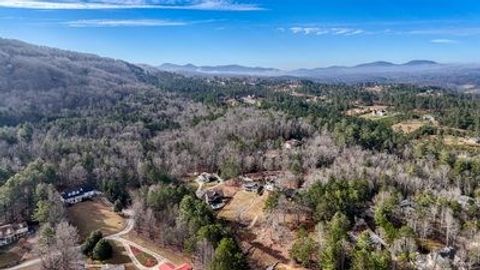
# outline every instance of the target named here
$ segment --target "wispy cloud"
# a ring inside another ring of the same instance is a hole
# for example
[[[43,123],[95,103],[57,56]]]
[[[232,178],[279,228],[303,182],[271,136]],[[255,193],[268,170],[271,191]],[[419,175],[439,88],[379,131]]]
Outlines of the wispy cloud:
[[[439,27],[434,29],[432,28],[421,29],[417,29],[409,31],[403,32],[406,34],[427,35],[440,35],[461,36],[469,36],[480,35],[480,27]]]
[[[0,7],[32,9],[62,10],[77,9],[134,9],[175,9],[198,10],[236,11],[254,11],[263,10],[263,8],[254,4],[244,4],[227,0],[0,0]]]
[[[366,32],[364,30],[360,29],[341,27],[332,27],[328,28],[316,27],[300,27],[296,26],[298,27],[290,27],[289,30],[294,34],[315,35],[324,35],[328,34],[333,35],[338,35],[349,36],[361,34]]]
[[[429,41],[432,43],[439,44],[455,44],[459,42],[457,40],[447,39],[434,39]]]
[[[104,19],[95,19],[91,20],[80,20],[64,22],[64,24],[70,27],[151,27],[158,26],[156,27],[165,26],[182,26],[192,24],[191,22],[175,21],[166,20],[148,19],[124,19],[120,20]]]

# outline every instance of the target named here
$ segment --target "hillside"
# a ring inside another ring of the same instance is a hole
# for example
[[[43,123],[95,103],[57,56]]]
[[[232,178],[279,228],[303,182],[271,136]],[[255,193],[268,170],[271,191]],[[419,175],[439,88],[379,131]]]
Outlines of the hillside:
[[[59,114],[62,110],[108,103],[109,100],[113,102],[139,89],[152,88],[152,85],[160,83],[160,78],[169,79],[172,75],[125,62],[93,55],[37,46],[14,40],[0,39],[0,124],[15,124],[25,120],[37,120],[47,114]]]

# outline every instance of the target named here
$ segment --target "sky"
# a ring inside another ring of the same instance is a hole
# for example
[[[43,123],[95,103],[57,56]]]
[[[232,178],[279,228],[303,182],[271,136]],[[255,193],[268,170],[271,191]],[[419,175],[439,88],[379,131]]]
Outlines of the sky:
[[[0,37],[17,39],[36,44],[89,53],[126,60],[135,63],[158,65],[165,63],[207,65],[235,64],[286,69],[323,67],[334,65],[352,65],[380,60],[401,63],[416,59],[426,59],[444,63],[480,63],[480,1],[476,0],[221,0],[0,0]]]

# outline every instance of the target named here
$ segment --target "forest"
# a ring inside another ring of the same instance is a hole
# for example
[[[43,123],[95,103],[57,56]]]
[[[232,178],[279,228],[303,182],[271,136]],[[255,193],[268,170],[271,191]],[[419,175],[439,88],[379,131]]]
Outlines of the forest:
[[[0,124],[0,223],[28,222],[42,227],[43,244],[53,250],[50,238],[71,236],[59,195],[61,191],[85,183],[95,186],[118,208],[135,209],[135,230],[160,245],[177,250],[191,257],[197,269],[225,270],[257,268],[260,263],[241,247],[243,226],[221,218],[200,199],[187,181],[192,174],[204,172],[216,173],[223,179],[235,179],[251,173],[281,171],[284,175],[276,185],[296,191],[292,197],[282,188],[269,194],[264,207],[265,221],[258,225],[260,229],[269,230],[271,241],[288,251],[281,258],[308,269],[475,269],[480,267],[480,148],[448,143],[444,139],[450,136],[480,137],[480,99],[476,95],[435,87],[381,84],[381,90],[371,91],[379,84],[324,84],[303,80],[259,78],[185,77],[119,61],[2,40],[0,44]],[[373,105],[387,106],[391,117],[368,119],[373,112],[367,111],[366,117],[345,113],[356,108],[368,108]],[[394,130],[395,124],[414,119],[420,121],[426,114],[435,120],[410,133]],[[285,142],[296,139],[302,144],[292,149],[284,148]],[[75,254],[63,254],[74,263],[81,259]]]

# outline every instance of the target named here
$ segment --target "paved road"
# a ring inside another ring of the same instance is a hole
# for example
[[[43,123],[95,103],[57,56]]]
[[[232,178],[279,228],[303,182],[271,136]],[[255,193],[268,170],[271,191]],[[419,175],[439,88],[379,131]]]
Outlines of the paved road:
[[[168,260],[160,255],[153,251],[143,247],[129,240],[122,238],[122,236],[127,234],[133,229],[134,225],[134,221],[132,218],[128,218],[126,227],[122,231],[112,235],[105,237],[106,239],[119,242],[123,245],[129,256],[136,268],[140,270],[150,270],[157,269],[161,263],[168,262]],[[158,262],[154,267],[145,267],[136,259],[135,255],[131,252],[130,245],[136,248],[153,256]],[[24,262],[18,265],[4,270],[21,270],[28,267],[32,267],[41,263],[41,258],[36,258]],[[124,211],[128,216],[132,217],[133,212],[126,210],[128,211]]]

